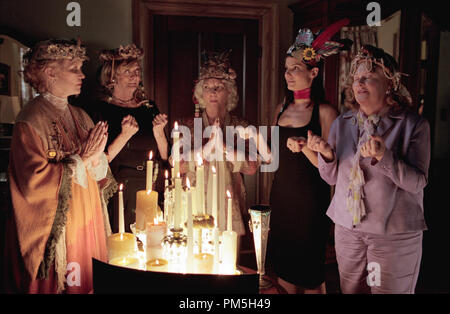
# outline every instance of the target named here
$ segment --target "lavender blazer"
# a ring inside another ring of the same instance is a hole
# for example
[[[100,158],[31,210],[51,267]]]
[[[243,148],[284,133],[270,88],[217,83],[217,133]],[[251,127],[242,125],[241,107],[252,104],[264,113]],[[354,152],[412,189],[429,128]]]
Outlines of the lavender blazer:
[[[330,185],[336,185],[334,196],[327,211],[327,215],[336,223],[350,229],[376,234],[393,234],[416,231],[427,230],[424,218],[423,205],[423,190],[427,183],[430,158],[430,131],[429,122],[417,114],[408,110],[398,113],[388,113],[380,121],[376,133],[384,139],[386,146],[386,150],[382,159],[378,162],[374,159],[361,157],[360,165],[365,177],[364,194],[364,201],[366,209],[366,215],[358,226],[353,227],[351,215],[346,207],[346,202],[352,158],[356,152],[356,148],[358,140],[358,128],[355,112],[349,111],[340,115],[333,123],[330,130],[328,141],[335,153],[335,159],[327,164],[319,153],[318,167],[322,178]]]

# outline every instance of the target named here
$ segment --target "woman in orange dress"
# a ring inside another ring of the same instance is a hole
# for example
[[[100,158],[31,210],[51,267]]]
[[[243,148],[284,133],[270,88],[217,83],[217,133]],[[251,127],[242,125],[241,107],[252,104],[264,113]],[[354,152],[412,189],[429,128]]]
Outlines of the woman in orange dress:
[[[67,97],[79,94],[84,76],[81,69],[87,51],[80,43],[62,40],[50,40],[39,43],[24,56],[25,66],[24,73],[26,81],[40,93],[24,107],[16,119],[11,147],[9,177],[13,209],[6,226],[5,263],[5,284],[7,292],[30,293],[90,293],[93,287],[92,270],[92,257],[106,262],[107,257],[106,238],[111,232],[105,203],[118,186],[110,173],[104,150],[108,135],[106,123],[94,124],[84,111],[68,104]]]

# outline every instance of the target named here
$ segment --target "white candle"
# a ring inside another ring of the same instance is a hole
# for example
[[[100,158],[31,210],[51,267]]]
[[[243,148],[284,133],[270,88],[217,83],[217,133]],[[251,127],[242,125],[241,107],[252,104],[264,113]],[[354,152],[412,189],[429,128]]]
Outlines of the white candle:
[[[119,187],[119,213],[118,217],[119,223],[119,233],[123,233],[125,232],[124,213],[123,191],[123,184],[121,183]]]
[[[180,228],[181,226],[182,210],[181,206],[182,198],[182,186],[181,181],[180,174],[179,171],[175,180],[175,207],[174,216],[175,214],[174,221],[174,228]]]
[[[230,192],[227,190],[226,192],[228,197],[227,212],[227,231],[232,231],[232,200]]]
[[[188,272],[192,272],[193,268],[192,269],[193,251],[193,225],[192,204],[192,196],[190,188],[190,182],[188,177],[186,180],[187,189],[186,194],[187,192],[187,204],[188,208],[187,213],[187,263],[187,270]]]
[[[149,159],[147,162],[147,170],[146,175],[147,173],[146,180],[146,190],[152,190],[153,174],[153,161],[151,160],[152,158],[152,151],[150,151],[149,154]]]
[[[222,266],[222,271],[227,274],[235,274],[236,269],[237,251],[237,233],[233,231],[224,231],[222,234],[222,250],[221,254]]]
[[[179,139],[178,124],[179,123],[175,122],[173,136],[173,153],[174,159],[173,157],[174,163],[174,171],[176,175],[180,170],[180,146]]]
[[[218,227],[218,206],[217,199],[218,201],[217,188],[217,175],[216,170],[214,166],[212,166],[212,178],[213,182],[212,209],[212,215],[214,219],[215,228],[216,227]]]
[[[199,153],[198,152],[197,157],[196,179],[197,201],[198,205],[196,206],[198,211],[205,216],[206,212],[205,208],[204,187],[204,172],[203,161]]]
[[[168,170],[165,170],[165,188],[169,187],[168,186]]]
[[[148,223],[146,231],[147,243],[146,254],[147,252],[147,260],[158,258],[162,258],[162,242],[166,234],[167,226],[165,222],[160,222],[155,218],[153,223]]]
[[[219,231],[218,227],[216,227],[213,229],[214,237],[214,273],[219,273],[219,260],[220,256],[219,247]]]

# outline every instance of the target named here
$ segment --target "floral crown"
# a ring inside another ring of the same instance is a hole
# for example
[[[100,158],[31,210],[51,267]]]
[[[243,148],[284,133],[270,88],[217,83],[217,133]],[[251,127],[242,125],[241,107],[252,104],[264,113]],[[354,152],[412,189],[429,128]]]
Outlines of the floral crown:
[[[350,71],[350,75],[353,76],[357,69],[360,64],[364,63],[368,71],[372,71],[374,64],[381,68],[385,77],[392,81],[393,85],[395,91],[399,90],[401,84],[400,80],[402,75],[408,75],[398,71],[398,66],[394,58],[388,54],[382,49],[369,45],[363,45],[356,56],[354,58],[351,63]]]
[[[350,22],[348,18],[337,21],[322,31],[314,33],[309,29],[305,28],[300,29],[294,43],[288,48],[287,55],[303,61],[304,63],[312,66],[317,65],[320,61],[326,57],[337,53],[341,50],[347,49],[353,42],[348,39],[341,40],[338,42],[328,40],[342,28]]]
[[[144,54],[144,50],[143,49],[138,47],[134,44],[130,44],[125,46],[120,45],[119,48],[115,49],[107,50],[103,50],[101,54],[100,55],[100,60],[105,61],[112,61],[132,59],[138,59],[142,58]]]
[[[219,53],[215,52],[202,52],[202,65],[200,71],[199,80],[203,80],[205,79],[212,78],[230,80],[236,80],[236,72],[231,68],[229,59],[229,55],[231,52],[231,50],[227,50]]]
[[[37,43],[35,47],[27,51],[24,56],[24,61],[27,65],[31,60],[40,61],[48,60],[71,59],[80,59],[83,61],[88,60],[86,53],[86,48],[81,45],[81,41],[79,38],[77,41],[59,40],[50,40],[44,41]]]

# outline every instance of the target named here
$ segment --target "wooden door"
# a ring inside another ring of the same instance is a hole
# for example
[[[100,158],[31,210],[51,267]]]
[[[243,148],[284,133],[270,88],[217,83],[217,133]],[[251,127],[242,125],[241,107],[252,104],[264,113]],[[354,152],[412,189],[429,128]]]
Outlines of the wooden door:
[[[258,35],[258,21],[249,19],[212,18],[204,17],[176,16],[164,15],[154,15],[153,22],[154,37],[155,91],[155,100],[161,110],[168,113],[170,126],[179,118],[194,115],[194,105],[192,101],[194,82],[198,77],[201,52],[205,50],[212,51],[222,51],[226,49],[232,49],[230,59],[232,67],[237,72],[237,82],[239,97],[239,103],[233,113],[246,118],[252,125],[257,125],[258,117],[258,62],[259,58]]]

